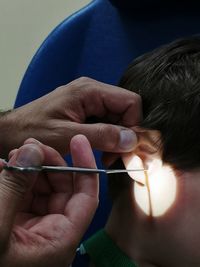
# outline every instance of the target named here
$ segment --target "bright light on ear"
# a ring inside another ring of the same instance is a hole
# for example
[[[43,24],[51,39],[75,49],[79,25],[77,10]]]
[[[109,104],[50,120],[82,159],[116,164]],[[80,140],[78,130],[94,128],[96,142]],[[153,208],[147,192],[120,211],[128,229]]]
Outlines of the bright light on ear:
[[[125,154],[122,159],[124,164],[127,170],[128,169],[144,169],[143,163],[140,157],[130,152]],[[145,173],[140,171],[135,171],[133,172],[128,172],[129,176],[134,180],[140,183],[145,184],[146,180]]]
[[[176,189],[177,185],[176,181],[176,177],[172,169],[168,165],[163,165],[161,159],[157,158],[154,158],[144,163],[148,169],[145,175],[145,172],[139,173],[140,172],[134,173],[129,174],[134,179],[145,183],[145,186],[141,186],[140,184],[136,183],[134,185],[134,193],[135,199],[139,207],[148,215],[156,217],[162,215],[167,212],[167,211],[173,204],[175,200],[176,196]],[[144,167],[142,161],[139,157],[134,154],[130,155],[123,160],[126,167],[131,169],[140,167]]]

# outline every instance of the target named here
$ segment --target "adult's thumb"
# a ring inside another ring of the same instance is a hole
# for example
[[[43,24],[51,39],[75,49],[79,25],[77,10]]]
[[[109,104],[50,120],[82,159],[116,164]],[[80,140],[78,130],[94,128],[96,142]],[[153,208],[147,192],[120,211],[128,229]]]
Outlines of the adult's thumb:
[[[3,170],[0,174],[0,211],[1,209],[0,216],[0,241],[1,239],[0,245],[4,244],[8,241],[17,211],[19,210],[20,206],[25,195],[35,180],[37,175],[36,173],[28,173],[17,171],[13,171]],[[7,165],[22,166],[38,166],[42,164],[43,158],[43,154],[41,149],[35,144],[26,144],[18,149],[12,156]]]
[[[95,123],[97,124],[77,124],[77,126],[76,133],[80,132],[87,137],[90,142],[91,146],[96,149],[107,152],[118,153],[129,152],[133,150],[136,146],[137,144],[137,136],[135,132],[131,129],[120,126],[109,124],[99,123]]]

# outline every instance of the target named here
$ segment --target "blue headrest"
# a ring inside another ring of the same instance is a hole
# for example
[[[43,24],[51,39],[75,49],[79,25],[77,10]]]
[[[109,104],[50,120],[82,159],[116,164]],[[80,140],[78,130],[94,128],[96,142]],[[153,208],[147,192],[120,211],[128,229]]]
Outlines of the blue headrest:
[[[170,9],[171,9],[172,12],[174,8],[179,7],[179,9],[184,9],[188,10],[188,8],[193,10],[195,5],[196,7],[199,5],[198,1],[194,0],[191,0],[189,3],[188,0],[181,0],[183,1],[178,0],[174,1],[175,0],[108,0],[106,1],[110,1],[112,5],[116,7],[120,10],[136,9],[149,10],[149,7],[151,11],[153,9],[155,10],[162,7]]]
[[[166,0],[161,1],[159,0],[136,0],[138,1],[130,0],[107,0],[110,1],[113,6],[115,6],[120,9],[127,9],[131,7],[131,8],[134,7],[136,8],[141,7],[144,9],[149,7],[150,6],[154,6],[160,4],[162,1],[162,3]]]
[[[82,76],[88,76],[101,81],[113,84],[117,83],[124,70],[133,58],[160,45],[171,41],[176,38],[198,33],[200,28],[200,17],[196,8],[192,5],[190,12],[189,8],[177,10],[159,10],[156,8],[149,9],[145,7],[146,2],[157,3],[159,0],[130,0],[134,5],[144,7],[139,11],[136,9],[132,11],[131,18],[122,13],[107,0],[97,0],[92,2],[86,7],[61,23],[46,39],[34,57],[28,68],[20,87],[16,101],[15,107],[22,105],[49,92],[58,86],[67,83],[76,78]],[[123,3],[124,6],[124,0],[110,0],[116,4]],[[159,1],[162,3],[167,1]]]

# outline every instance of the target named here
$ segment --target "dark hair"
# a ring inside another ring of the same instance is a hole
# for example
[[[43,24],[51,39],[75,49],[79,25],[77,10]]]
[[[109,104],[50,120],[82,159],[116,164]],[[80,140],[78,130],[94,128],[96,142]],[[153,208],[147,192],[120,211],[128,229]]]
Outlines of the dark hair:
[[[143,107],[143,119],[141,126],[148,129],[159,130],[161,134],[162,154],[162,160],[177,169],[184,170],[190,170],[200,167],[200,37],[194,35],[194,37],[178,40],[139,57],[131,63],[121,79],[119,86],[135,92],[141,96]]]
[[[163,161],[169,163],[179,169],[186,170],[200,167],[200,37],[191,37],[193,38],[179,40],[159,48],[136,59],[129,67],[123,76],[119,85],[124,88],[128,89],[137,93],[141,96],[143,105],[143,119],[141,126],[148,129],[158,130],[161,132],[163,157]]]

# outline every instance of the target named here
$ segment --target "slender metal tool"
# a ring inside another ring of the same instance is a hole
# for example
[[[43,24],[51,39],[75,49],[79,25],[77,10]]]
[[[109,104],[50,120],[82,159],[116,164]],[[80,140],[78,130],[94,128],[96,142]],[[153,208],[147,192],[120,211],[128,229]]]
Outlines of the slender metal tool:
[[[31,172],[40,172],[44,171],[49,172],[69,172],[88,173],[93,173],[102,174],[100,173],[109,174],[119,173],[138,172],[143,172],[146,170],[142,168],[132,169],[108,169],[88,168],[78,167],[58,166],[40,166],[38,167],[34,166],[30,166],[26,167],[18,166],[8,165],[8,163],[5,159],[1,159],[0,157],[0,162],[1,160],[4,164],[3,168],[10,171],[18,171],[26,173]],[[145,185],[140,181],[138,181],[132,177],[131,178],[136,181],[142,185]]]
[[[124,173],[141,171],[145,171],[145,169],[109,169],[87,168],[77,167],[59,166],[43,166],[35,167],[31,166],[29,167],[11,166],[6,164],[3,168],[7,170],[15,171],[30,172],[39,172],[43,171],[52,172],[70,172],[89,173],[104,173],[109,174],[120,173]]]

